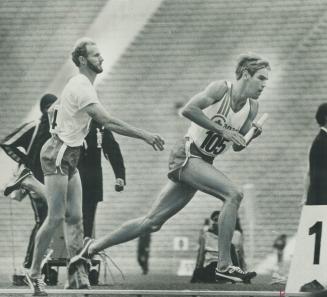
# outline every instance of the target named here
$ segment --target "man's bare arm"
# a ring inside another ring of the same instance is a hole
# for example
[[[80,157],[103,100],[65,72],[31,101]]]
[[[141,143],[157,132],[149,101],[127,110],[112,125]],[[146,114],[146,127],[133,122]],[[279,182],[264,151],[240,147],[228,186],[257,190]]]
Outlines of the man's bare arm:
[[[225,81],[218,81],[210,84],[204,91],[199,93],[192,97],[182,110],[182,115],[191,120],[191,121],[204,128],[210,130],[227,139],[238,145],[245,146],[245,142],[242,136],[237,132],[226,129],[220,125],[216,123],[210,119],[204,114],[203,109],[215,103],[222,99],[227,90],[227,86]]]
[[[141,129],[135,127],[121,120],[110,115],[104,108],[100,103],[93,103],[83,108],[94,120],[103,125],[105,129],[108,129],[122,135],[130,137],[135,138],[141,139],[152,146],[156,150],[164,150],[164,140],[157,134],[151,133]]]

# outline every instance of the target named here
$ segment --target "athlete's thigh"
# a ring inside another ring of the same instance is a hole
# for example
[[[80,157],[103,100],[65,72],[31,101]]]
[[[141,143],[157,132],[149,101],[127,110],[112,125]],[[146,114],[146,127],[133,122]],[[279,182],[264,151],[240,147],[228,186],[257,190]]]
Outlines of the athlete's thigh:
[[[147,215],[148,218],[154,219],[159,221],[164,222],[178,212],[187,205],[187,204],[192,198],[197,190],[185,184],[181,183],[176,183],[168,180],[167,184],[163,188],[160,193]]]
[[[82,217],[82,188],[80,176],[78,170],[69,180],[68,185],[67,200],[66,215]]]
[[[45,190],[48,206],[48,215],[50,219],[56,217],[64,217],[65,213],[66,205],[66,200],[68,180],[68,176],[57,174],[59,175],[46,175],[44,180],[45,182]]]
[[[182,172],[181,176],[181,180],[187,184],[201,191],[214,196],[220,199],[224,200],[234,194],[237,190],[236,186],[233,183],[227,176],[217,169],[212,165],[206,162],[199,158],[190,158],[187,163]]]

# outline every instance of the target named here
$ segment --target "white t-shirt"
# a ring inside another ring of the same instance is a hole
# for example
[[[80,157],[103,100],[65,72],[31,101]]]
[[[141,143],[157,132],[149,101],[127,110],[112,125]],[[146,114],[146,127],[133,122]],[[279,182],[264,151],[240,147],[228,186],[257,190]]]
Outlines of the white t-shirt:
[[[49,111],[50,121],[50,132],[57,134],[62,141],[69,146],[74,147],[82,145],[85,138],[89,131],[89,126],[91,118],[86,112],[81,109],[92,103],[99,103],[99,101],[95,88],[87,77],[82,74],[78,74],[70,79],[64,88],[58,103],[53,105]]]

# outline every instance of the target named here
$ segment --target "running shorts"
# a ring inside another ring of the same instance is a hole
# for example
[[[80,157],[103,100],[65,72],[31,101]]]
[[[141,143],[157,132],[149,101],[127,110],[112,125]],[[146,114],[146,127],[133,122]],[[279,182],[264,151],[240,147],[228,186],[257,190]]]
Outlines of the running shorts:
[[[77,167],[80,154],[80,147],[71,147],[64,144],[62,140],[56,135],[52,135],[52,137],[43,145],[40,156],[41,160],[41,164],[44,176],[49,175],[57,175],[55,174],[67,175],[70,180],[77,171]]]
[[[193,141],[188,137],[184,137],[175,144],[170,153],[169,160],[169,165],[168,178],[175,182],[179,182],[182,171],[185,166],[190,158],[200,158],[207,162],[211,164],[213,163],[214,158],[203,155],[197,148]]]

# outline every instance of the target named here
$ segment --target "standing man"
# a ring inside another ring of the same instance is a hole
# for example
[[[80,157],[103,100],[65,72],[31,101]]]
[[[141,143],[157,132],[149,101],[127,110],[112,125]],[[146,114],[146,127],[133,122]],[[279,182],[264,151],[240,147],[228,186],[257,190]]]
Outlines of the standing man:
[[[103,128],[103,127],[92,119],[90,126],[90,130],[84,141],[78,166],[81,179],[83,198],[82,206],[83,212],[83,221],[84,237],[93,237],[94,224],[97,206],[98,202],[103,201],[103,178],[101,162],[101,150],[105,157],[111,164],[116,179],[115,186],[115,190],[118,192],[123,191],[124,187],[126,183],[125,178],[125,168],[123,159],[119,145],[115,139],[112,132]]]
[[[309,170],[306,179],[306,205],[327,205],[327,103],[323,103],[318,107],[315,118],[317,122],[320,127],[319,133],[314,140],[310,149],[309,156]]]
[[[3,150],[15,161],[23,166],[18,178],[21,180],[28,176],[32,177],[32,173],[37,180],[42,183],[44,182],[43,174],[40,162],[40,152],[43,145],[50,137],[48,116],[47,112],[49,108],[58,98],[52,94],[45,94],[40,101],[40,108],[42,115],[39,120],[24,124],[17,129],[12,133],[6,137],[0,145]],[[35,220],[35,224],[31,232],[25,258],[23,264],[24,268],[30,268],[32,263],[35,237],[37,232],[47,216],[47,204],[43,196],[34,191],[27,190],[27,194],[30,198],[31,204],[34,214]],[[11,191],[16,188],[8,186],[4,191],[4,195],[9,195]],[[19,148],[24,148],[26,154],[22,152]]]
[[[163,150],[164,141],[160,136],[134,127],[110,115],[103,107],[99,100],[93,84],[97,75],[103,71],[102,67],[103,59],[95,42],[88,38],[84,38],[77,41],[72,54],[72,60],[79,69],[79,73],[70,79],[64,88],[57,104],[49,110],[51,114],[50,129],[52,136],[44,145],[41,152],[41,163],[45,181],[45,194],[48,204],[48,216],[36,236],[33,262],[30,271],[26,276],[29,284],[34,290],[34,296],[46,296],[45,285],[41,276],[41,264],[43,256],[50,243],[53,233],[63,220],[66,228],[65,237],[68,257],[73,257],[83,246],[82,201],[82,189],[80,177],[77,168],[81,146],[88,133],[91,117],[105,128],[126,136],[140,139],[151,145],[156,150]]]
[[[237,214],[243,195],[239,188],[222,172],[212,165],[214,158],[228,150],[232,146],[237,152],[247,145],[243,136],[249,131],[258,112],[258,99],[266,84],[270,68],[269,63],[257,55],[253,54],[240,55],[236,68],[236,81],[232,83],[226,80],[214,81],[204,90],[192,97],[182,110],[182,114],[191,121],[191,125],[185,137],[179,141],[171,153],[169,163],[169,181],[162,190],[149,212],[143,217],[128,221],[110,234],[94,241],[90,239],[86,241],[80,254],[70,260],[72,265],[106,248],[134,239],[144,233],[158,231],[168,219],[184,208],[198,190],[205,192],[223,201],[223,206],[219,218],[220,239],[218,243],[219,256],[215,275],[232,281],[247,282],[256,274],[252,272],[245,272],[241,268],[232,265],[230,250],[231,243],[236,223]],[[249,140],[261,134],[261,127],[257,127],[255,135]]]

